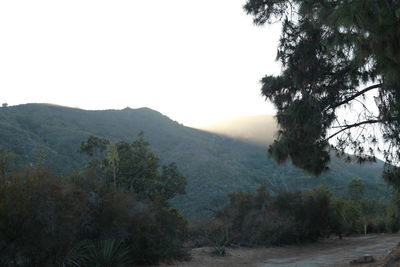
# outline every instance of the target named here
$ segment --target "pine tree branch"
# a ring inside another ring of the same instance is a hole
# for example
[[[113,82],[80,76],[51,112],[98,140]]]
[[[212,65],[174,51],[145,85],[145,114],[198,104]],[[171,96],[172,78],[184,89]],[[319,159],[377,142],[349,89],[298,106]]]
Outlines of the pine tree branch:
[[[360,122],[354,124],[344,125],[342,126],[343,128],[335,133],[331,135],[327,138],[324,140],[328,140],[332,138],[342,132],[350,129],[356,127],[366,124],[370,124],[379,123],[383,122],[383,120],[379,120],[373,119],[375,120],[368,120]]]
[[[348,103],[361,95],[362,95],[371,90],[381,87],[383,84],[384,83],[380,83],[368,87],[347,98],[340,102],[333,105],[334,106],[329,106],[328,109],[334,109],[344,104]]]

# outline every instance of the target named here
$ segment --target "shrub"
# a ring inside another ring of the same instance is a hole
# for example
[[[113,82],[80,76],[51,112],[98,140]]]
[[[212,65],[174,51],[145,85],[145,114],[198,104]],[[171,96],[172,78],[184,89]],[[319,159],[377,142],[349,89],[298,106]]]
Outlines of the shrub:
[[[177,210],[149,201],[146,202],[137,200],[134,194],[125,192],[107,192],[101,196],[101,207],[97,213],[92,218],[93,222],[91,224],[93,228],[90,235],[82,237],[94,240],[99,240],[110,239],[123,240],[125,245],[129,248],[132,261],[138,263],[156,263],[161,260],[176,258],[185,255],[183,248],[183,244],[187,236],[187,221],[181,216]]]
[[[64,192],[57,178],[46,169],[35,170],[29,169],[27,171],[15,174],[6,182],[0,183],[0,254],[1,264],[7,266],[44,266],[55,263],[60,258],[64,256],[75,240],[81,217],[85,208],[81,203],[78,195],[71,193]]]
[[[329,209],[331,194],[327,188],[323,188],[315,189],[307,193],[303,193],[299,191],[290,192],[283,191],[274,196],[269,195],[264,185],[254,193],[237,192],[230,195],[230,202],[216,217],[226,228],[230,230],[230,240],[233,244],[250,246],[259,245],[279,245],[309,241],[316,241],[319,237],[327,235],[329,229]]]

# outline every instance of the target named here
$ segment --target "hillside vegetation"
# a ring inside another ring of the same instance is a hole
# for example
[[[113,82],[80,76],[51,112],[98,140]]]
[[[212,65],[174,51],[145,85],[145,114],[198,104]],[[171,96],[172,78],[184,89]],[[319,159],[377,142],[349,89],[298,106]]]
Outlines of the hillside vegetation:
[[[145,137],[151,145],[151,149],[159,156],[162,164],[176,162],[179,169],[188,179],[186,195],[177,197],[172,201],[173,205],[179,208],[189,217],[201,216],[221,207],[228,202],[227,194],[234,191],[253,191],[261,184],[266,184],[269,191],[276,192],[282,189],[292,190],[297,189],[301,190],[313,188],[319,185],[328,185],[336,195],[343,193],[349,180],[356,177],[365,181],[367,196],[382,197],[386,195],[387,189],[380,177],[382,169],[382,162],[366,165],[348,164],[334,158],[330,165],[331,171],[318,178],[313,177],[289,164],[278,166],[265,155],[267,147],[224,136],[186,127],[153,110],[146,108],[134,109],[91,111],[44,104],[29,104],[0,108],[0,145],[14,154],[14,160],[11,169],[40,163],[51,166],[56,173],[63,174],[80,170],[88,161],[88,157],[76,152],[82,142],[92,135],[115,141],[122,140],[131,143],[140,131],[144,132]]]

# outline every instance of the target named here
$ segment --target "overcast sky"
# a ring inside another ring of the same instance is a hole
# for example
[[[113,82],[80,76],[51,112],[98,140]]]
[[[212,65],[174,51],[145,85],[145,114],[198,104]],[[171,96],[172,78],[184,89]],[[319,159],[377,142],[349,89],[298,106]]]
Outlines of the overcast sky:
[[[228,118],[239,116],[273,113],[273,108],[261,97],[259,80],[266,74],[278,74],[281,68],[275,61],[276,49],[279,36],[279,26],[256,27],[242,9],[245,0],[126,0],[101,1],[69,0],[27,1],[5,0],[0,2],[0,103],[6,102],[12,105],[27,103],[50,103],[86,109],[112,109],[148,107],[159,111],[173,119],[189,126],[204,125]]]

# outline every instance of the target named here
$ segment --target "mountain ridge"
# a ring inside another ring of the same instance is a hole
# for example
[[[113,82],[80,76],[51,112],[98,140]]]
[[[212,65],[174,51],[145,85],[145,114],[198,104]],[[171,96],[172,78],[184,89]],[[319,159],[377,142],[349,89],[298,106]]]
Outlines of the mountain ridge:
[[[176,162],[178,167],[188,178],[187,195],[178,197],[172,203],[190,217],[206,215],[209,209],[219,207],[226,203],[228,193],[239,190],[254,190],[261,184],[266,184],[272,192],[276,192],[282,189],[306,189],[325,184],[331,186],[336,193],[342,193],[349,179],[356,177],[364,179],[367,186],[367,193],[372,196],[382,197],[387,193],[382,180],[377,178],[381,171],[378,163],[367,168],[349,165],[333,158],[331,165],[332,170],[317,179],[287,163],[281,167],[266,157],[266,146],[262,146],[184,126],[157,111],[148,108],[95,111],[38,104],[27,104],[0,108],[0,145],[17,155],[15,167],[21,168],[32,163],[39,152],[45,154],[45,162],[54,168],[57,173],[64,174],[81,169],[89,159],[85,156],[77,153],[80,143],[90,135],[94,135],[116,141],[120,140],[132,142],[140,131],[144,131],[145,139],[149,141],[154,152],[159,156],[162,163]]]

